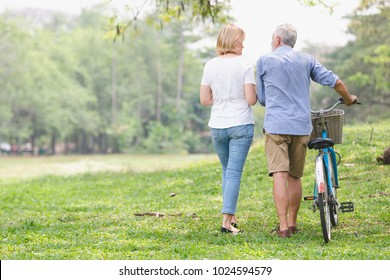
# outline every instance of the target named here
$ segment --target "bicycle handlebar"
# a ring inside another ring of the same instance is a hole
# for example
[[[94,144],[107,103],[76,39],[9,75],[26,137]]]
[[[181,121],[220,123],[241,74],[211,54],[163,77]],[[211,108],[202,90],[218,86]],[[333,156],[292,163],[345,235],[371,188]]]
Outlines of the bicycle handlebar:
[[[340,104],[345,104],[343,98],[340,97],[338,101],[334,104],[330,106],[323,109],[317,110],[318,111],[312,110],[310,111],[315,114],[322,113],[326,113],[331,111]],[[355,104],[361,105],[361,102],[357,101]]]

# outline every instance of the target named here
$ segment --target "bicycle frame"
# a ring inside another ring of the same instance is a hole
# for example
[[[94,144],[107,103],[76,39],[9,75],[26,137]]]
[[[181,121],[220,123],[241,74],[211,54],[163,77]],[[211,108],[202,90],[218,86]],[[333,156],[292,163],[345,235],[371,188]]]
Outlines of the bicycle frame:
[[[338,173],[337,168],[336,153],[332,147],[325,147],[320,149],[319,150],[318,155],[316,159],[316,183],[315,181],[313,196],[314,200],[317,200],[318,196],[318,193],[322,193],[326,191],[323,188],[325,183],[317,180],[323,180],[323,169],[326,173],[327,183],[327,188],[328,194],[331,198],[334,195],[333,188],[338,186]],[[342,103],[342,101],[338,101],[332,106],[330,108],[311,112],[319,114],[321,121],[322,126],[321,137],[323,139],[328,138],[328,132],[325,125],[324,118],[324,113],[332,111],[335,107]],[[333,186],[331,170],[331,166],[335,167],[334,168],[334,178],[336,186]],[[333,164],[330,164],[330,160],[331,160]],[[331,158],[329,160],[329,154]]]
[[[324,170],[323,166],[325,166],[325,170],[326,174],[328,195],[333,197],[333,188],[338,186],[338,174],[337,165],[336,154],[333,148],[329,147],[325,148],[319,150],[319,154],[316,158],[316,182],[314,186],[314,190],[313,195],[315,201],[318,197],[318,193],[322,193],[326,191],[323,188],[325,184],[318,180],[323,180],[324,176],[323,175],[323,170]],[[335,186],[333,184],[331,174],[330,159],[333,164],[334,172]],[[326,128],[323,126],[321,138],[327,138],[328,134]],[[331,159],[328,158],[330,154]]]

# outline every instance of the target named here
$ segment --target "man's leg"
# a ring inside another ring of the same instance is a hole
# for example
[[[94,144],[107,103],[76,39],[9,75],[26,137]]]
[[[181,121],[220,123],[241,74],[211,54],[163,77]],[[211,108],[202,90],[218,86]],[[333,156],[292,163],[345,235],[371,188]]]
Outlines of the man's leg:
[[[288,225],[289,227],[288,220],[289,198],[288,194],[287,187],[288,172],[274,172],[273,175],[273,194],[280,225],[279,226],[280,231],[288,230]]]
[[[297,217],[302,197],[302,189],[301,178],[293,177],[295,176],[288,175],[288,188],[287,188],[289,203],[288,224],[288,226],[292,226],[296,227],[297,223]]]
[[[309,136],[293,136],[291,145],[289,149],[290,166],[290,170],[288,178],[288,186],[289,206],[288,223],[290,227],[296,227],[297,223],[297,218],[300,205],[302,198],[302,187],[301,178],[303,175],[307,148],[307,144],[309,140]]]

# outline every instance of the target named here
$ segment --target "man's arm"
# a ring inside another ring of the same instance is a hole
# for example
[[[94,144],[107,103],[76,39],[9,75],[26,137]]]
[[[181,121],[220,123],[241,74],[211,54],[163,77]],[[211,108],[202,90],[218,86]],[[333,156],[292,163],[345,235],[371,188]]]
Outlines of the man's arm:
[[[342,80],[338,79],[335,85],[334,90],[343,98],[344,102],[347,106],[349,106],[356,103],[358,100],[357,96],[353,95],[350,94],[346,86]]]

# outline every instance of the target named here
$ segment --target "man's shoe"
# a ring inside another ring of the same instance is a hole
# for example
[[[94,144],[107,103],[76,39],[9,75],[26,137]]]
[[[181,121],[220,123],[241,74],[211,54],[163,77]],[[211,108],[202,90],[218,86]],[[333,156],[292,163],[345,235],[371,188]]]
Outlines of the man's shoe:
[[[275,234],[279,237],[283,238],[287,238],[291,237],[292,234],[291,233],[289,229],[287,230],[281,231],[279,225],[277,225],[277,227],[271,230],[271,234]]]
[[[290,230],[284,230],[282,231],[279,229],[276,230],[276,235],[279,237],[283,238],[287,238],[291,237],[291,233]]]
[[[289,228],[289,232],[290,231],[292,235],[299,233],[299,229],[298,231],[297,227],[293,226],[290,226]]]

